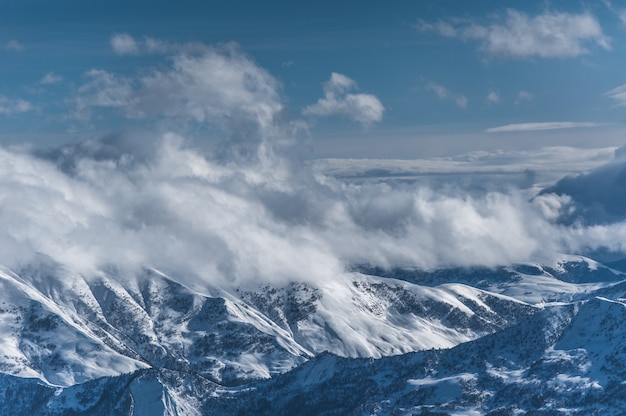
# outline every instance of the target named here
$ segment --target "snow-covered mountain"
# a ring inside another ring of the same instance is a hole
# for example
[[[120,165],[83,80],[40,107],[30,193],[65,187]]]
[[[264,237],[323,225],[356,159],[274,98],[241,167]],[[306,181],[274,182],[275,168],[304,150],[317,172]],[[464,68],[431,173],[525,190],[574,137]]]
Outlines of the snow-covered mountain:
[[[18,270],[3,269],[0,273],[1,384],[3,414],[295,414],[473,414],[515,414],[520,411],[609,414],[606,409],[626,409],[620,398],[626,371],[626,333],[622,324],[626,318],[626,275],[583,257],[565,256],[555,264],[522,264],[496,268],[450,268],[427,272],[416,269],[390,269],[362,266],[319,285],[301,283],[230,290],[215,288],[191,289],[175,278],[150,269],[129,277],[113,269],[91,277],[78,274],[45,258]]]
[[[317,288],[303,283],[294,283],[278,288],[266,286],[254,291],[228,291],[213,289],[208,293],[197,292],[154,270],[148,270],[137,276],[117,276],[113,273],[86,277],[66,270],[48,261],[16,272],[7,270],[1,271],[3,327],[3,354],[0,360],[4,373],[25,377],[35,377],[48,384],[65,387],[100,377],[117,375],[151,367],[193,372],[213,381],[229,385],[284,373],[322,352],[330,352],[341,356],[377,358],[431,348],[448,348],[504,328],[534,311],[533,307],[515,299],[459,284],[447,284],[436,287],[422,286],[394,279],[350,273],[338,277],[332,284]]]

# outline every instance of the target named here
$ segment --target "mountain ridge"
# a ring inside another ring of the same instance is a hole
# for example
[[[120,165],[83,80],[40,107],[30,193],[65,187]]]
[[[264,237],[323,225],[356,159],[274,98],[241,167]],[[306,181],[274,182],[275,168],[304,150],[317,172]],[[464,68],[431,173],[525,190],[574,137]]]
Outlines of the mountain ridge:
[[[621,374],[626,374],[626,359],[619,347],[626,336],[616,323],[626,316],[624,274],[588,259],[569,256],[561,263],[550,265],[525,264],[490,269],[406,270],[394,277],[393,271],[369,270],[384,276],[351,271],[317,287],[296,281],[278,288],[268,285],[231,291],[207,288],[204,293],[189,288],[163,273],[148,269],[134,276],[101,273],[90,278],[45,261],[14,271],[3,269],[0,273],[0,329],[4,336],[0,368],[5,398],[20,397],[22,390],[36,387],[43,399],[33,400],[14,414],[185,414],[290,413],[301,400],[308,405],[298,413],[307,414],[409,414],[430,411],[494,411],[516,405],[506,399],[514,388],[522,391],[535,382],[548,386],[537,391],[566,406],[578,403],[571,393],[591,388],[603,401]],[[553,411],[543,400],[541,407],[524,402],[519,410]],[[602,348],[585,343],[592,339],[603,339]],[[324,398],[331,388],[335,395]]]

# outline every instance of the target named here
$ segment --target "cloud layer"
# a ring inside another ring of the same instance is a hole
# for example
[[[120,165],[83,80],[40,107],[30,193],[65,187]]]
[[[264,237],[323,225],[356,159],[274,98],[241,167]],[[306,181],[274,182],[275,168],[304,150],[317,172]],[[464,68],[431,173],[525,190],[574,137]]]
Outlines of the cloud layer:
[[[452,19],[448,21],[429,22],[419,21],[416,27],[420,31],[437,33],[442,36],[460,39],[466,41],[477,41],[482,52],[492,56],[510,58],[567,58],[579,56],[588,53],[590,45],[607,50],[611,49],[610,40],[603,32],[601,27],[596,18],[588,13],[575,14],[555,12],[550,11],[534,16],[512,9],[508,9],[505,14],[494,18],[488,24],[482,24],[472,20],[462,19]]]
[[[414,182],[340,180],[292,159],[289,146],[293,144],[294,121],[284,118],[280,83],[233,44],[216,47],[170,48],[167,65],[124,76],[100,69],[89,70],[72,98],[75,120],[91,121],[102,111],[115,111],[125,119],[159,120],[163,131],[150,136],[120,132],[47,151],[31,152],[0,148],[0,264],[16,267],[42,255],[89,275],[113,267],[131,272],[148,266],[159,269],[205,291],[210,287],[280,284],[295,280],[321,285],[358,263],[431,268],[446,266],[495,265],[544,259],[561,252],[578,253],[602,247],[624,252],[623,234],[626,228],[621,212],[604,224],[562,221],[580,197],[562,186],[528,201],[534,175],[527,174],[522,190],[510,184],[493,189],[463,187],[448,183],[436,187]],[[342,115],[365,125],[381,120],[385,108],[375,96],[356,92],[355,80],[334,72],[324,86],[324,97],[303,111],[310,116]],[[240,157],[240,151],[215,153],[198,148],[185,138],[186,125],[201,126],[204,133],[225,136],[225,148],[247,149],[246,157]],[[0,97],[0,112],[31,111],[29,105]],[[122,39],[112,45],[120,54],[133,52],[132,42]],[[598,170],[599,179],[614,169]],[[503,156],[490,155],[491,165]],[[148,45],[147,40],[139,45],[140,54]],[[592,180],[594,186],[600,186],[602,180]]]
[[[610,163],[603,165],[588,172],[564,177],[555,184],[545,189],[540,197],[549,198],[550,195],[557,195],[560,199],[559,209],[562,213],[559,219],[563,222],[569,224],[580,222],[588,224],[609,224],[621,221],[626,217],[626,159],[623,147],[616,152],[617,158]]]
[[[197,288],[256,285],[266,283],[282,284],[294,280],[323,284],[355,264],[368,263],[385,267],[394,265],[430,268],[445,266],[495,265],[540,260],[562,252],[580,252],[601,247],[623,252],[624,215],[604,225],[564,225],[562,218],[568,214],[567,207],[577,195],[549,192],[529,202],[527,193],[512,188],[499,191],[470,190],[449,186],[438,187],[391,181],[366,182],[340,181],[303,167],[291,168],[277,157],[270,171],[255,161],[219,161],[187,145],[182,137],[171,132],[149,142],[114,136],[69,146],[39,156],[0,148],[0,220],[4,227],[0,237],[0,263],[17,267],[42,254],[83,273],[92,274],[112,266],[130,272],[150,266],[173,275]],[[594,187],[603,182],[593,179]]]
[[[516,132],[535,131],[552,130],[578,128],[589,128],[602,126],[604,124],[591,122],[531,122],[527,123],[522,123],[510,124],[486,129],[485,133],[497,133]]]

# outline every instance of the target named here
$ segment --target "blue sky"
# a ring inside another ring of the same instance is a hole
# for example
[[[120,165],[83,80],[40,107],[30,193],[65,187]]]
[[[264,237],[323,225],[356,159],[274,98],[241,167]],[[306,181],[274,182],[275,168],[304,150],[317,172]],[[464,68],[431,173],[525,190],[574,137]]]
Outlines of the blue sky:
[[[458,154],[476,150],[519,149],[556,145],[583,147],[617,146],[626,141],[623,123],[626,100],[624,67],[626,48],[626,8],[615,2],[530,1],[526,2],[458,1],[327,2],[179,1],[89,2],[71,1],[4,2],[0,8],[0,56],[0,143],[9,144],[28,142],[46,146],[131,128],[150,131],[172,127],[162,120],[172,114],[171,108],[151,111],[164,98],[145,87],[146,77],[157,72],[164,74],[182,54],[201,54],[191,44],[219,48],[230,41],[263,82],[269,104],[280,103],[281,117],[304,125],[314,144],[314,157],[385,157],[406,158]],[[215,118],[196,118],[190,133],[198,140],[209,140],[215,133]],[[189,95],[175,98],[188,101]]]

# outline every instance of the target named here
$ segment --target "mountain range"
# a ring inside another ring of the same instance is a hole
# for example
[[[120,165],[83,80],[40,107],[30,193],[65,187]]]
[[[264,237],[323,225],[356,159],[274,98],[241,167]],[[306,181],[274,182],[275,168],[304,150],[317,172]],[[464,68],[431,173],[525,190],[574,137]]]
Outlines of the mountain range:
[[[553,264],[517,264],[506,267],[443,268],[430,271],[414,268],[383,268],[361,264],[322,284],[293,282],[280,286],[263,285],[236,289],[187,287],[182,279],[150,268],[129,276],[114,268],[86,277],[42,256],[35,262],[16,270],[4,269],[0,272],[0,357],[2,414],[82,415],[345,414],[479,414],[502,415],[527,414],[621,414],[626,408],[626,329],[626,273],[581,256],[564,256]]]

